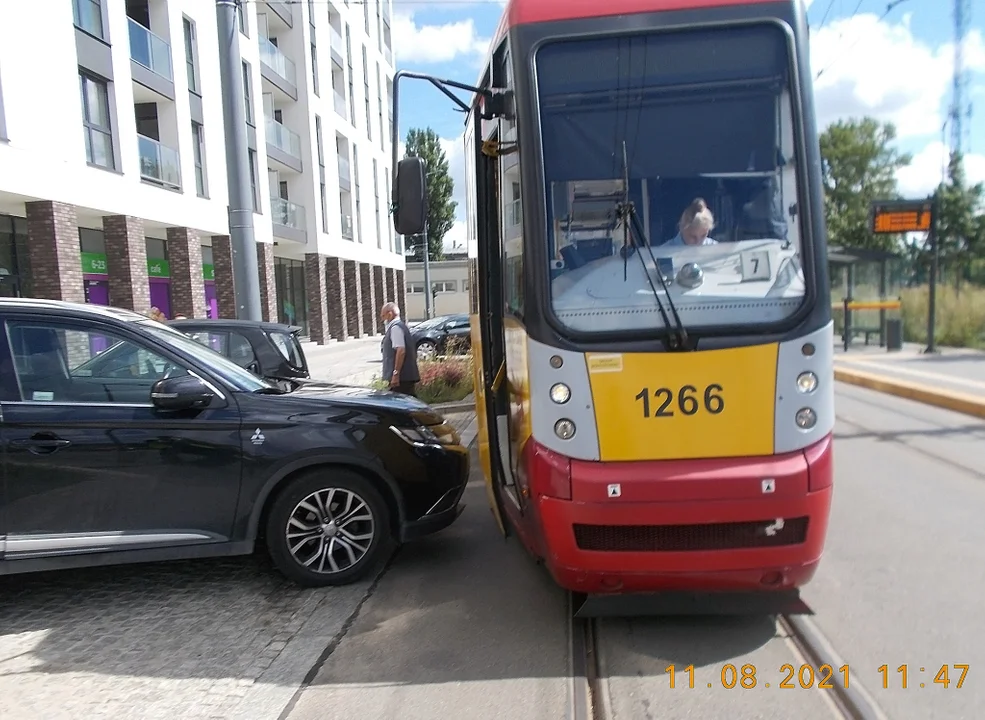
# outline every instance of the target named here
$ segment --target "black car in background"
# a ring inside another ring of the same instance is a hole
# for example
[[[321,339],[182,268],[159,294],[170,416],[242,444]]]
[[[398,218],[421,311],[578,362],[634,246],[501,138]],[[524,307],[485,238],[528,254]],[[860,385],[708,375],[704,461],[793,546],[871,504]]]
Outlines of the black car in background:
[[[240,366],[287,389],[293,389],[298,385],[294,381],[306,379],[310,377],[305,355],[298,336],[303,328],[279,323],[228,319],[183,319],[170,321],[169,325],[189,335],[193,339],[227,357]]]
[[[54,301],[0,298],[0,575],[74,567],[247,554],[263,543],[281,573],[298,583],[313,586],[353,583],[374,567],[391,540],[408,541],[443,529],[458,518],[470,460],[457,432],[425,404],[415,398],[383,391],[308,382],[288,393],[169,326],[126,310]]]
[[[465,352],[469,349],[471,341],[470,317],[468,313],[445,315],[426,320],[410,328],[413,340],[419,359],[429,359],[439,355]]]

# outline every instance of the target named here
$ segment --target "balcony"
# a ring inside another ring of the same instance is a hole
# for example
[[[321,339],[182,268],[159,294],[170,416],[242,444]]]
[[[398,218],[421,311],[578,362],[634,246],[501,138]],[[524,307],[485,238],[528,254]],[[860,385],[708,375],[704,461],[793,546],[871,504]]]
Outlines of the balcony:
[[[304,207],[278,197],[271,197],[271,215],[273,235],[278,238],[284,239],[300,243],[306,243],[306,223]]]
[[[344,39],[338,30],[334,26],[329,25],[330,48],[332,52],[336,57],[337,61],[342,65],[344,65],[346,56],[346,48]]]
[[[171,50],[169,43],[132,19],[128,19],[129,27],[130,56],[133,61],[163,78],[169,81],[173,81]]]
[[[272,43],[265,37],[260,36],[258,40],[261,65],[261,75],[292,99],[297,100],[297,73],[295,64],[287,57]]]
[[[350,166],[350,162],[348,158],[338,155],[338,165],[340,186],[347,190],[351,188]]]
[[[334,108],[338,115],[344,119],[347,119],[347,105],[345,95],[333,89],[334,103]]]
[[[302,172],[302,161],[301,140],[300,136],[272,118],[265,117],[265,131],[268,156],[295,171]]]
[[[150,138],[138,134],[138,151],[140,163],[140,173],[141,179],[147,182],[167,188],[177,190],[181,189],[180,157],[178,151]]]

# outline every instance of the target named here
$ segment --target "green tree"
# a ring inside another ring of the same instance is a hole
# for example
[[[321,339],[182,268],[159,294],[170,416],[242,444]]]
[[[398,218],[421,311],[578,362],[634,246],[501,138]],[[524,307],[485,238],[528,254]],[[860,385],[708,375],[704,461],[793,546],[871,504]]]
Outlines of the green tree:
[[[947,270],[957,289],[963,279],[968,281],[975,260],[982,259],[985,248],[985,239],[982,235],[983,230],[982,207],[985,196],[985,186],[981,183],[968,187],[962,156],[958,153],[952,153],[949,163],[947,180],[938,189],[939,206],[938,233],[940,244],[941,268]]]
[[[892,123],[880,124],[876,119],[867,118],[843,120],[831,124],[819,137],[825,195],[825,213],[830,245],[864,249],[899,250],[899,237],[889,235],[876,235],[871,232],[869,220],[871,204],[874,200],[898,199],[896,174],[899,169],[910,164],[912,157],[890,147],[897,135]]]
[[[412,128],[408,131],[405,147],[405,157],[421,157],[425,164],[428,195],[427,224],[428,243],[430,260],[441,260],[443,256],[443,240],[454,224],[457,203],[451,199],[454,191],[454,183],[450,175],[448,162],[440,143],[440,138],[434,130],[429,127],[424,129]],[[414,248],[414,260],[420,262],[423,258],[421,237],[414,237],[408,244]]]

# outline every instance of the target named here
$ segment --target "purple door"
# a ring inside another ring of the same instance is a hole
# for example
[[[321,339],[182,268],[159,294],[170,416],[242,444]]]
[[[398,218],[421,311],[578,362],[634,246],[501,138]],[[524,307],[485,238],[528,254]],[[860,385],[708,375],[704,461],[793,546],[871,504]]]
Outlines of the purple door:
[[[108,306],[109,304],[109,290],[108,281],[102,280],[94,280],[84,279],[86,302],[90,304]]]
[[[152,307],[156,307],[164,314],[167,319],[171,319],[170,296],[170,281],[154,278],[149,280],[150,302]]]
[[[205,294],[207,310],[207,317],[211,319],[218,319],[217,296],[216,288],[214,281],[205,281]]]

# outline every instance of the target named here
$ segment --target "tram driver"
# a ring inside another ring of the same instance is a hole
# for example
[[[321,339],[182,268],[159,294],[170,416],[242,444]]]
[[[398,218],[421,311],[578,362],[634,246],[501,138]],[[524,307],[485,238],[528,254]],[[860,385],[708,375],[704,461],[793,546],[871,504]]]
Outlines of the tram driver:
[[[662,246],[669,247],[713,245],[718,243],[708,235],[715,225],[713,214],[703,198],[696,198],[683,212],[678,224],[679,231],[677,235]]]

